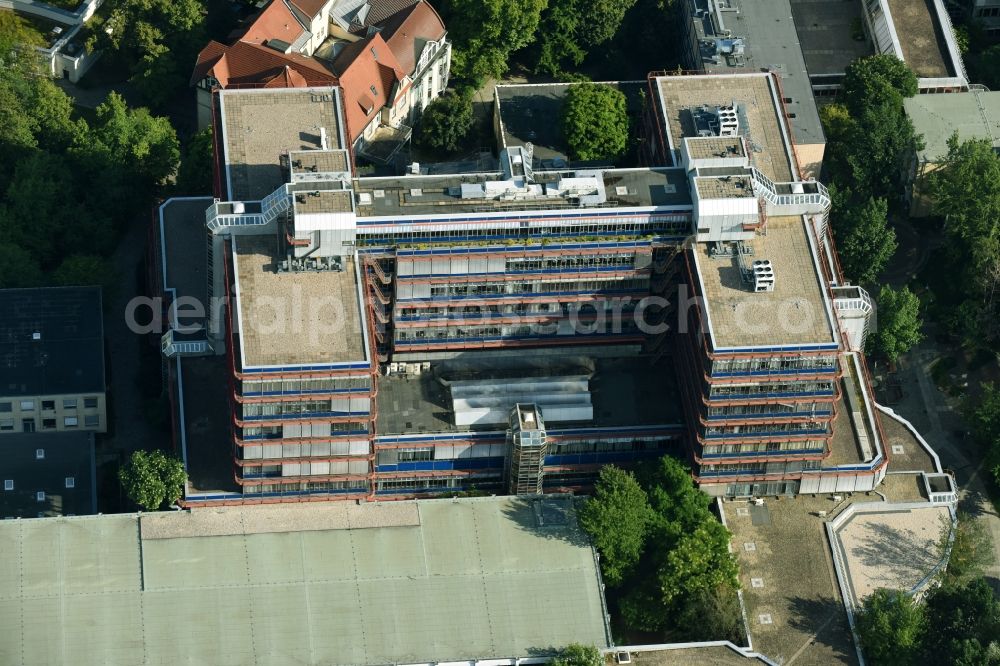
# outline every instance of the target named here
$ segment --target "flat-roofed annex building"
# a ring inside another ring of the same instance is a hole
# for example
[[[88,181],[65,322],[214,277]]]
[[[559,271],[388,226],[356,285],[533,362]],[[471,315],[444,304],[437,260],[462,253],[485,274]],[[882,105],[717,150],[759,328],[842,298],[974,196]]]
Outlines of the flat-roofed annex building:
[[[0,434],[86,430],[102,433],[107,431],[106,386],[101,289],[97,287],[47,287],[41,288],[0,290],[0,395]]]
[[[0,663],[29,666],[62,663],[125,665],[192,663],[241,666],[248,664],[415,664],[540,656],[574,642],[607,647],[610,641],[596,556],[576,522],[572,498],[487,498],[370,504],[326,503],[223,509],[212,511],[0,521]]]

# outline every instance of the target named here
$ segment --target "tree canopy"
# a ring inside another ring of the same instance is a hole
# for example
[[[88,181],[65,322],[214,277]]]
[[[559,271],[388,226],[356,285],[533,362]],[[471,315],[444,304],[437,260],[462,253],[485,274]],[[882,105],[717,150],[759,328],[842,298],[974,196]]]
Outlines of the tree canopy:
[[[629,133],[629,120],[625,95],[620,91],[606,84],[580,83],[570,87],[566,94],[562,114],[562,126],[572,158],[579,160],[613,160],[624,154],[628,145]]]
[[[838,202],[832,212],[833,227],[844,272],[849,279],[861,284],[872,284],[891,258],[897,247],[895,232],[888,224],[888,205],[886,200],[870,198],[863,202]]]
[[[554,76],[564,76],[567,69],[579,65],[587,55],[588,49],[608,42],[618,31],[626,14],[635,4],[637,0],[549,0],[547,9],[543,12],[537,32],[538,58],[536,70],[546,72]]]
[[[921,331],[920,300],[905,286],[897,290],[888,285],[884,285],[877,298],[878,310],[875,330],[871,332],[872,350],[880,354],[892,362],[896,361],[900,355],[908,351],[923,339]]]
[[[186,477],[183,464],[179,459],[165,454],[161,451],[149,451],[140,450],[133,452],[126,464],[119,469],[119,477],[123,488],[130,499],[144,510],[155,511],[174,503],[182,496]]]
[[[208,34],[205,28],[206,13],[204,0],[105,0],[94,19],[88,46],[92,50],[100,50],[128,68],[131,82],[149,104],[158,107],[169,101],[180,91],[187,87],[188,77],[196,55],[206,42]]]
[[[548,0],[446,0],[440,7],[454,44],[453,67],[455,74],[477,84],[488,78],[498,78],[507,72],[510,54],[532,42],[543,11],[548,4]]]
[[[144,109],[129,109],[115,93],[98,108],[93,125],[74,118],[72,100],[38,69],[38,59],[12,50],[0,71],[0,122],[6,125],[0,136],[0,288],[53,283],[57,284],[80,283],[90,274],[89,285],[113,282],[105,259],[112,253],[119,231],[173,174],[179,153],[176,135],[166,119],[153,117]]]
[[[1000,485],[1000,390],[991,383],[987,383],[982,386],[982,396],[978,404],[970,413],[970,421],[974,435],[981,445],[986,448],[986,467],[991,473],[995,483]]]
[[[852,115],[859,115],[867,104],[877,103],[887,90],[894,91],[903,97],[912,97],[917,94],[918,88],[917,77],[902,60],[890,54],[878,54],[854,60],[846,69],[841,88],[841,95]]]
[[[739,638],[741,617],[736,592],[738,585],[736,559],[728,550],[730,534],[709,509],[711,499],[695,487],[689,468],[672,457],[667,456],[641,467],[636,476],[609,466],[602,470],[594,495],[581,509],[580,522],[601,554],[602,568],[613,599],[627,627],[642,631],[669,632],[671,638],[696,639]],[[709,630],[724,632],[713,636],[705,634]]]
[[[416,134],[417,142],[421,147],[451,152],[458,150],[474,125],[474,117],[471,97],[450,91],[433,100],[426,108],[421,115]]]
[[[856,617],[857,629],[865,655],[872,663],[903,666],[915,662],[921,651],[923,636],[926,629],[926,620],[923,608],[910,596],[894,590],[879,589],[865,599]]]
[[[944,219],[944,232],[948,239],[949,260],[956,270],[956,282],[963,286],[953,305],[952,330],[971,342],[991,342],[1000,338],[1000,157],[987,140],[971,140],[962,143],[953,135],[948,142],[948,154],[940,167],[927,175],[928,191],[933,200],[932,211]]]
[[[632,573],[640,558],[653,517],[647,496],[632,474],[612,465],[602,467],[595,489],[594,496],[585,502],[578,513],[581,526],[591,537],[602,556],[601,567],[605,582],[613,586],[620,585],[626,576]]]

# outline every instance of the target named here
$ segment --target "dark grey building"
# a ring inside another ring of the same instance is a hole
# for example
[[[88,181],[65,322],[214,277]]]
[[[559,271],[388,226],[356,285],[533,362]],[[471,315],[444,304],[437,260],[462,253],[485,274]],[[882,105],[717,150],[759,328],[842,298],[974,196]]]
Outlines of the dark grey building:
[[[96,513],[96,483],[94,434],[89,431],[17,434],[0,437],[0,478],[4,484],[0,494],[0,518],[29,518],[64,515],[82,515]]]

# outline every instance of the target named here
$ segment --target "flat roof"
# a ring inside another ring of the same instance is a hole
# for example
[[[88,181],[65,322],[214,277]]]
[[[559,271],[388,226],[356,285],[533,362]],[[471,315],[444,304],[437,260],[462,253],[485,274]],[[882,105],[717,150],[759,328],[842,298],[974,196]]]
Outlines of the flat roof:
[[[857,606],[878,588],[896,589],[910,592],[919,585],[928,583],[927,578],[945,558],[940,546],[943,531],[950,528],[952,516],[949,507],[922,502],[914,504],[863,503],[853,505],[854,512],[835,528],[833,547],[839,550],[845,567],[846,584],[853,605]]]
[[[343,270],[278,272],[279,262],[285,258],[278,255],[276,236],[234,236],[233,243],[234,270],[237,278],[238,327],[244,367],[339,363],[366,360],[362,322],[362,305],[355,259],[350,256],[342,257]]]
[[[485,360],[475,364],[462,360],[434,362],[431,370],[416,376],[391,375],[379,378],[379,407],[377,431],[380,435],[394,435],[484,430],[493,432],[503,427],[495,425],[456,426],[448,384],[455,380],[562,376],[571,374],[590,375],[590,388],[594,419],[588,422],[550,424],[550,428],[650,425],[674,425],[683,423],[680,398],[671,369],[664,361],[652,366],[648,358],[634,356],[597,359],[558,354],[546,349],[548,356],[529,364],[526,356],[518,366],[500,363],[492,365]]]
[[[528,143],[533,145],[535,167],[541,169],[561,168],[571,163],[584,164],[570,159],[561,124],[564,99],[568,91],[576,83],[546,83],[542,84],[508,84],[495,86],[495,98],[502,131],[500,138],[506,146],[522,146]],[[639,121],[642,111],[643,93],[647,88],[647,81],[629,81],[594,82],[612,87],[625,94],[629,115]],[[623,163],[632,156],[626,155],[616,162],[616,166],[636,166]]]
[[[696,643],[665,645],[659,649],[650,649],[646,646],[620,646],[615,649],[630,652],[632,663],[638,666],[673,666],[680,664],[687,666],[746,666],[750,664],[773,664],[763,656],[753,652],[747,648],[740,648],[730,642],[716,642]],[[605,656],[605,665],[610,666],[617,666],[614,652]]]
[[[0,492],[0,518],[33,518],[42,516],[81,515],[97,513],[96,495],[94,435],[90,432],[78,431],[74,432],[45,432],[26,434],[16,433],[0,435],[0,459],[4,460],[0,478],[13,481],[14,489]],[[42,451],[43,458],[38,458],[37,451]],[[44,493],[39,500],[39,492]]]
[[[975,139],[985,139],[990,141],[994,148],[1000,149],[1000,92],[972,91],[950,94],[926,94],[904,99],[904,108],[917,133],[923,136],[925,147],[917,152],[921,162],[940,162],[947,156],[948,150],[947,142],[951,135],[957,131],[960,141]]]
[[[825,144],[825,138],[812,91],[812,86],[801,49],[789,0],[730,0],[714,3],[715,11],[709,11],[708,0],[694,0],[695,9],[704,11],[701,18],[694,18],[696,36],[702,41],[702,64],[706,72],[719,73],[736,73],[772,70],[780,73],[786,108],[790,115],[795,142],[799,144]],[[729,57],[719,52],[716,46],[706,46],[710,42],[725,39],[743,39],[745,53],[740,57]],[[718,24],[718,16],[722,16],[722,25]]]
[[[206,270],[209,262],[206,239],[206,211],[213,203],[213,197],[193,197],[189,198],[171,198],[160,206],[161,234],[160,240],[162,252],[161,257],[165,289],[174,289],[177,298],[187,297],[196,299],[208,307]]]
[[[91,393],[102,393],[106,390],[103,327],[102,292],[99,286],[53,287],[0,290],[0,368],[0,396],[9,397]]]
[[[726,76],[704,75],[665,76],[656,79],[666,121],[666,128],[674,148],[679,150],[682,137],[698,136],[692,112],[704,106],[712,107],[737,103],[740,112],[741,134],[747,139],[751,149],[751,163],[773,182],[788,182],[794,180],[790,153],[791,147],[784,134],[784,123],[770,75],[763,73],[743,73]]]
[[[461,198],[461,185],[478,184],[503,180],[504,176],[498,173],[359,178],[354,180],[354,192],[370,194],[370,202],[357,204],[357,215],[362,218],[497,212],[527,210],[577,210],[582,207],[577,203],[561,197],[535,197],[520,199]],[[682,169],[673,168],[661,169],[638,168],[634,169],[610,169],[602,171],[607,201],[600,208],[633,207],[683,207],[692,205],[686,175]],[[534,171],[534,183],[554,185],[563,177],[573,177],[576,171]]]
[[[803,57],[809,76],[843,74],[850,63],[859,58],[874,54],[873,48],[861,29],[863,18],[861,2],[818,2],[814,0],[790,0],[790,7]]]
[[[608,646],[604,610],[595,556],[576,520],[571,498],[502,498],[449,499],[401,503],[389,513],[416,513],[416,524],[404,515],[383,522],[366,507],[326,502],[302,507],[304,521],[294,519],[290,509],[267,530],[242,529],[239,517],[226,521],[232,531],[195,537],[187,513],[153,514],[154,528],[146,528],[147,517],[133,514],[0,522],[0,624],[11,629],[0,633],[0,660],[4,663],[205,663],[240,666],[250,663],[353,664],[419,663],[539,655],[574,642]],[[359,523],[323,520],[325,511],[356,513]],[[309,529],[310,518],[317,520],[321,529]]]
[[[919,78],[943,78],[957,75],[953,67],[949,66],[948,50],[934,6],[934,0],[886,0],[903,55],[903,59]]]
[[[715,349],[834,343],[835,339],[821,278],[809,240],[805,221],[800,217],[769,217],[765,232],[744,243],[754,251],[746,260],[770,260],[774,270],[775,286],[772,292],[754,293],[750,284],[744,281],[735,256],[711,257],[712,243],[698,243],[693,249],[710,325],[712,344]]]
[[[815,497],[804,495],[778,501],[767,498],[761,507],[739,502],[722,503],[726,524],[733,536],[732,545],[739,562],[741,588],[754,649],[776,663],[794,662],[805,664],[857,664],[856,652],[826,538],[825,521],[816,516],[819,511],[832,512],[839,506],[826,494]]]
[[[261,200],[285,182],[287,166],[283,166],[281,158],[291,151],[323,148],[323,135],[328,149],[344,149],[338,87],[271,89],[236,89],[219,91],[218,104],[224,151],[228,199],[236,201]]]

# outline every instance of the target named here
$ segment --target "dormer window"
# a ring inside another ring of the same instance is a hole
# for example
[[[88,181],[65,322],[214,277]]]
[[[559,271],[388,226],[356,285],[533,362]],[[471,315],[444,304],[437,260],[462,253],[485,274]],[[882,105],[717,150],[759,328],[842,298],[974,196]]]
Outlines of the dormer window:
[[[378,60],[378,56],[376,51],[374,47],[371,47],[370,50],[372,55],[374,59]]]

